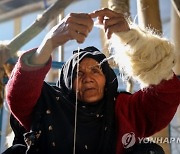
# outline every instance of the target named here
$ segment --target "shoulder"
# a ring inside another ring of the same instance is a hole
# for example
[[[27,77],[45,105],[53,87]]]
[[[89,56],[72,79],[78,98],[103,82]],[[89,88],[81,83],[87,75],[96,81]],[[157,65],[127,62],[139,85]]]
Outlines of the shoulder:
[[[118,99],[122,97],[127,97],[133,95],[129,92],[125,91],[121,91],[117,93],[117,99]]]
[[[125,91],[121,91],[119,92],[118,93],[116,97],[116,105],[121,104],[128,101],[130,97],[131,96],[133,95],[129,92]]]

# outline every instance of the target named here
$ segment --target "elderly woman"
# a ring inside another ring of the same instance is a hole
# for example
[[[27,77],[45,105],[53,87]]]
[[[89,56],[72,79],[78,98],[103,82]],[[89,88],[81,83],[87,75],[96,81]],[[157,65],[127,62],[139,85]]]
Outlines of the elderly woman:
[[[83,13],[72,13],[66,17],[56,26],[49,32],[38,49],[34,49],[22,55],[15,67],[7,86],[7,98],[12,114],[27,131],[24,135],[27,146],[28,153],[71,154],[71,153],[84,154],[114,154],[125,153],[125,149],[131,146],[126,141],[128,135],[132,135],[133,139],[150,136],[168,125],[175,113],[180,101],[180,82],[173,73],[172,68],[175,62],[175,58],[172,46],[168,41],[129,25],[122,15],[107,9],[102,9],[89,14]],[[94,47],[89,47],[74,52],[73,56],[63,66],[57,86],[53,87],[43,81],[51,65],[51,54],[55,48],[65,43],[70,40],[75,40],[79,43],[83,43],[93,26],[93,18],[98,17],[99,23],[103,25],[108,39],[111,39],[112,46],[115,50],[117,55],[115,59],[119,66],[130,72],[129,74],[141,83],[142,89],[134,94],[124,93],[117,93],[117,88],[118,84],[115,74],[109,65],[104,54]],[[127,64],[121,59],[126,59]]]

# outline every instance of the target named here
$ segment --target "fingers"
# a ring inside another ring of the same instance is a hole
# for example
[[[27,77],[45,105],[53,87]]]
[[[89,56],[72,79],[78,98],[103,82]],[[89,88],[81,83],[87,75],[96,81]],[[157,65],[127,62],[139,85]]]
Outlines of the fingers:
[[[107,38],[110,39],[112,34],[115,33],[120,32],[124,32],[130,30],[129,26],[127,22],[124,22],[124,20],[118,20],[120,21],[116,23],[116,21],[113,25],[112,22],[109,26],[108,23],[105,27],[105,30]]]
[[[93,21],[91,17],[90,16],[90,15],[83,13],[73,13],[69,14],[68,22],[76,23],[77,24],[87,26],[87,27],[90,33],[91,29],[92,31],[93,25]]]
[[[73,31],[77,33],[78,34],[84,35],[86,38],[89,33],[89,29],[88,26],[84,25],[80,25],[76,23],[71,23],[68,25],[68,29],[71,31]]]
[[[105,33],[107,29],[112,26],[117,24],[122,23],[123,24],[124,19],[120,18],[117,18],[113,17],[109,19],[105,19],[104,21],[104,25]]]
[[[86,36],[83,35],[83,34],[75,32],[76,31],[71,31],[71,40],[76,40],[78,44],[79,43],[83,43],[85,40]]]
[[[53,47],[53,48],[58,47],[56,46],[62,45],[68,41],[71,40],[75,40],[79,43],[83,43],[85,39],[88,35],[91,30],[92,30],[93,26],[93,21],[91,17],[87,14],[83,13],[72,13],[68,15],[64,18],[64,19],[60,21],[60,23],[53,28],[49,33],[49,35],[47,35],[47,39],[52,41]]]
[[[112,34],[113,33],[122,31],[127,30],[129,29],[128,25],[125,19],[122,14],[113,11],[106,8],[104,9],[98,10],[94,12],[89,14],[85,13],[72,13],[67,16],[56,26],[51,30],[47,36],[47,40],[51,40],[53,47],[54,48],[65,43],[70,40],[75,40],[79,43],[83,43],[86,38],[91,31],[93,27],[94,23],[92,18],[98,18],[99,23],[103,25],[108,39],[109,38],[110,38]]]
[[[104,27],[104,29],[106,33],[108,40],[111,37],[112,33],[118,32],[127,31],[130,29],[128,24],[126,20],[123,15],[124,14],[118,13],[107,8],[106,8],[104,9],[103,9],[96,11],[92,13],[90,13],[91,18],[95,18],[97,17],[100,25],[101,23]]]
[[[110,39],[113,33],[115,32],[119,32],[126,31],[126,26],[122,25],[124,24],[118,23],[119,24],[112,25],[106,29],[106,32],[105,30],[107,38]]]
[[[71,40],[74,39],[79,43],[83,43],[86,37],[88,36],[89,32],[89,28],[85,25],[80,25],[76,23],[70,23],[68,26],[68,31],[67,31]]]
[[[111,10],[107,8],[103,8],[105,9],[98,10],[89,14],[91,17],[92,18],[101,17],[105,17],[105,16],[110,18],[113,17],[117,17],[121,15],[123,18],[123,15],[114,11]]]
[[[91,30],[92,30],[93,26],[93,21],[91,17],[87,14],[83,13],[73,13],[69,14],[69,16],[67,20],[66,25],[68,28],[68,32],[70,39],[74,39],[79,43],[83,43],[85,39],[88,35]]]

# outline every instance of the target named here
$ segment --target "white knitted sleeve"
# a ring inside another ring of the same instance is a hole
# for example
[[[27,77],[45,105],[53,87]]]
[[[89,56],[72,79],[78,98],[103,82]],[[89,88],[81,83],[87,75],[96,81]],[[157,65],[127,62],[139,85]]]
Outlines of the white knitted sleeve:
[[[140,27],[134,26],[127,32],[121,32],[113,34],[110,41],[111,45],[114,49],[115,53],[114,59],[117,64],[118,64],[120,69],[123,69],[127,74],[127,75],[132,77],[139,82],[142,88],[146,87],[150,85],[156,85],[160,83],[163,79],[167,80],[171,78],[172,78],[173,74],[172,67],[173,67],[175,63],[175,59],[174,48],[172,44],[167,40],[156,35],[149,31],[144,31],[139,28]]]

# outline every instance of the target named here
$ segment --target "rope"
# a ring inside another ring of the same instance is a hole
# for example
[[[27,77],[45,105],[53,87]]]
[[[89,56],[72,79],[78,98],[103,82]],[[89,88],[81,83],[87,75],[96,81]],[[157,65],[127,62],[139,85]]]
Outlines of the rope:
[[[76,146],[76,138],[77,124],[77,111],[78,97],[78,83],[79,85],[78,81],[79,83],[78,79],[79,65],[79,54],[80,48],[78,45],[78,50],[77,55],[78,53],[77,62],[77,68],[76,73],[77,71],[76,76],[76,80],[77,78],[76,83],[76,94],[75,109],[75,117],[74,121],[75,119],[74,130],[74,141],[73,150],[73,154],[75,154]]]

